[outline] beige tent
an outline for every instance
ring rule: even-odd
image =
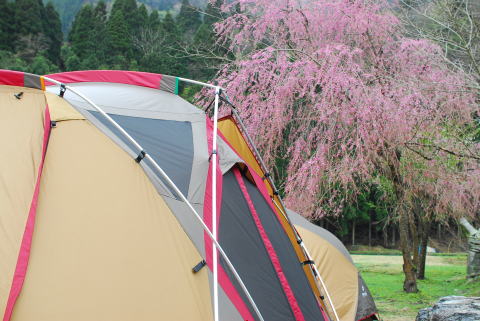
[[[293,227],[278,206],[278,197],[226,135],[215,136],[214,121],[202,110],[192,105],[177,95],[180,78],[155,74],[119,71],[87,71],[62,73],[43,77],[19,72],[0,70],[0,271],[0,309],[3,313],[3,321],[78,321],[229,320],[308,321],[337,319],[317,282],[314,271]]]

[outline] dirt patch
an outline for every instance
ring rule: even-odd
[[[384,255],[352,255],[353,260],[356,264],[373,265],[403,265],[403,260],[402,256]],[[451,265],[453,260],[457,260],[457,258],[438,256],[427,256],[427,265],[430,266],[434,265],[439,266]]]

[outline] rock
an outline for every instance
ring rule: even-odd
[[[416,318],[416,321],[480,321],[480,297],[447,296],[440,299],[434,306],[420,310]]]
[[[475,237],[470,237],[469,240],[469,249],[467,263],[467,278],[471,279],[476,278],[480,276],[480,236],[479,238]]]

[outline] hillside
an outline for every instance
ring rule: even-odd
[[[59,14],[62,22],[62,30],[65,36],[67,34],[73,21],[75,16],[84,4],[97,2],[100,0],[43,0],[44,3],[52,2]],[[140,4],[145,4],[149,10],[169,11],[178,12],[182,0],[136,0]],[[208,0],[191,0],[190,3],[194,6],[201,8],[205,7]],[[104,0],[107,4],[107,8],[110,9],[113,2],[113,0]]]

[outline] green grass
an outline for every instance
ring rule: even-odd
[[[451,255],[435,258],[435,265],[426,266],[426,280],[418,280],[419,293],[409,294],[403,292],[402,286],[404,278],[401,265],[402,264],[378,263],[373,255],[371,262],[366,262],[363,258],[362,263],[357,265],[375,300],[381,316],[383,320],[389,321],[396,320],[415,320],[415,317],[420,309],[433,305],[440,297],[450,295],[480,296],[480,282],[467,282],[465,278],[466,270],[466,258],[464,254]]]

